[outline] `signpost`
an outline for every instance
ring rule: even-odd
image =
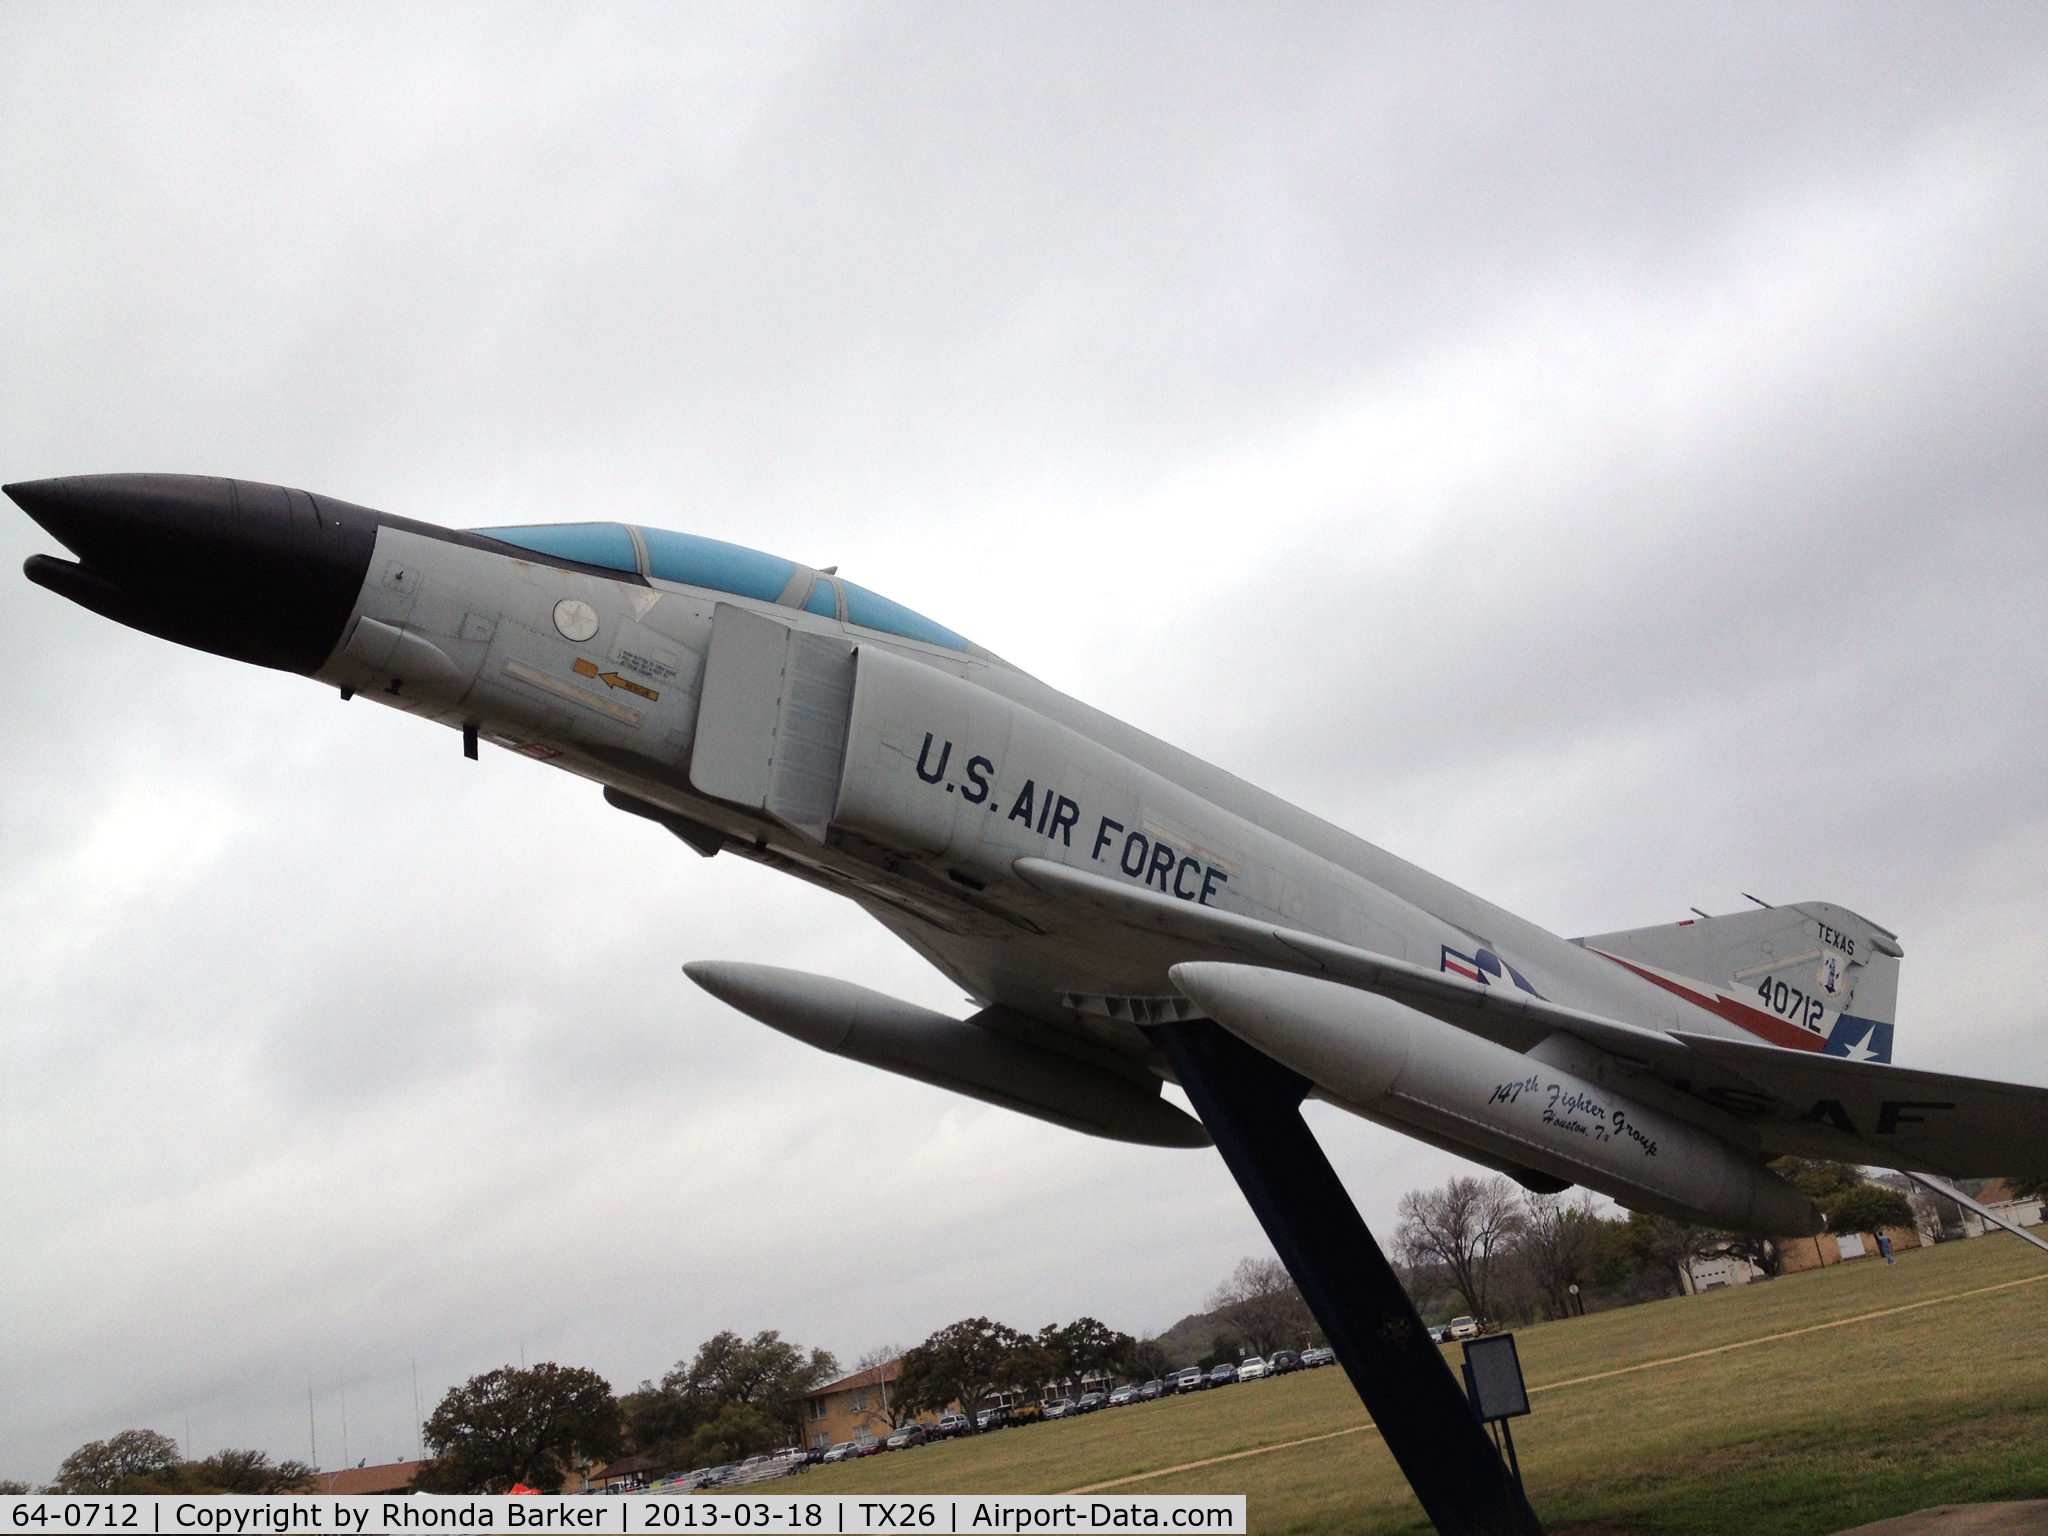
[[[1465,1341],[1463,1371],[1467,1395],[1476,1418],[1495,1429],[1497,1449],[1502,1447],[1522,1506],[1526,1508],[1526,1496],[1509,1425],[1511,1418],[1530,1414],[1530,1405],[1512,1332]]]

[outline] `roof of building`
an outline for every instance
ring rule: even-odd
[[[313,1479],[313,1490],[319,1494],[356,1495],[396,1492],[409,1488],[418,1469],[424,1465],[423,1461],[413,1460],[373,1466],[363,1466],[316,1472]]]
[[[596,1470],[591,1476],[596,1480],[635,1476],[640,1473],[666,1471],[664,1463],[636,1454],[620,1458]]]
[[[902,1363],[899,1357],[824,1384],[805,1394],[807,1399],[823,1396],[831,1393],[854,1390],[896,1380],[900,1376]]]

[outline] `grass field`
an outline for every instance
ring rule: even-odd
[[[1903,1253],[1893,1268],[1873,1260],[1516,1331],[1534,1412],[1514,1427],[1530,1498],[1552,1536],[1636,1533],[1825,1533],[1939,1503],[2048,1497],[2048,1256],[2005,1234]],[[1330,1368],[813,1470],[806,1492],[1061,1492],[1110,1485],[1132,1492],[1244,1492],[1255,1532],[1421,1532],[1429,1527],[1341,1371]]]

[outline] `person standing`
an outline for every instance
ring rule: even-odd
[[[1881,1231],[1877,1235],[1877,1243],[1879,1250],[1887,1265],[1891,1265],[1895,1263],[1891,1241],[1887,1233]]]

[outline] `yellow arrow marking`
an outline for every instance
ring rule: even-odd
[[[574,663],[573,670],[582,676],[601,681],[610,689],[624,689],[651,701],[659,701],[659,692],[622,677],[616,672],[601,672],[596,663],[579,657]]]
[[[615,672],[599,673],[599,680],[611,688],[622,688],[638,695],[650,701],[658,701],[659,693],[620,676]]]

